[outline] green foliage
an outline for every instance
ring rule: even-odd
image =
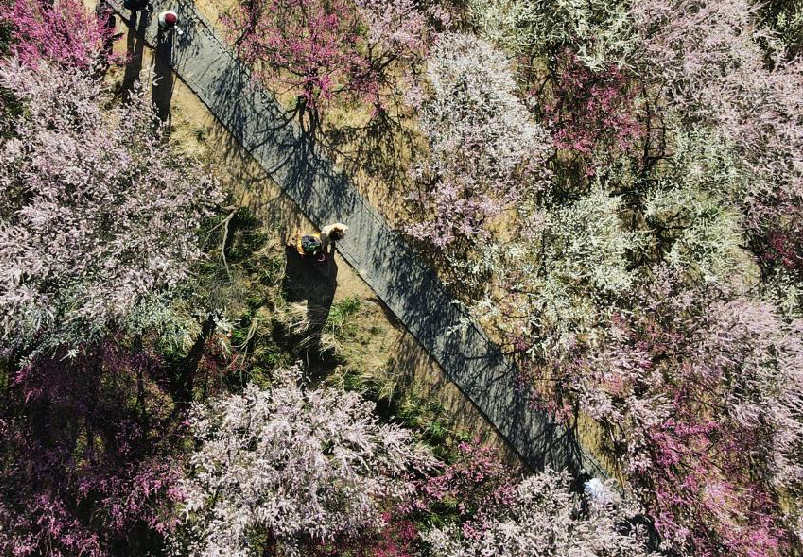
[[[0,56],[8,55],[9,50],[9,45],[11,38],[11,30],[10,25],[4,24],[0,26]]]
[[[449,460],[448,456],[454,453],[457,443],[467,439],[468,435],[464,432],[455,431],[448,425],[449,419],[444,407],[439,401],[425,395],[420,388],[414,387],[405,390],[399,399],[397,417],[406,426],[421,432],[424,440],[432,447],[439,458]]]
[[[469,13],[474,23],[484,35],[515,53],[530,56],[553,55],[565,47],[577,48],[578,56],[590,69],[601,69],[610,63],[625,64],[630,60],[638,47],[629,10],[629,2],[622,0],[607,1],[603,0],[468,0]]]
[[[803,0],[770,0],[758,3],[763,24],[776,31],[785,45],[789,47],[792,53],[799,52],[803,45]]]
[[[668,149],[672,156],[653,171],[653,175],[667,185],[676,184],[696,190],[706,191],[713,195],[722,196],[726,202],[737,203],[747,194],[754,178],[742,162],[734,145],[725,137],[714,130],[700,126],[689,126],[682,123],[682,115],[670,113],[666,119],[667,125],[673,128],[673,133],[669,136]]]
[[[275,341],[272,314],[282,303],[280,285],[284,272],[284,255],[273,233],[265,230],[260,221],[248,208],[240,207],[208,219],[204,226],[206,257],[197,263],[193,270],[193,282],[169,299],[154,299],[142,310],[148,314],[160,313],[162,326],[159,330],[149,332],[154,344],[171,362],[182,362],[199,339],[206,343],[199,364],[206,377],[200,398],[206,398],[208,389],[224,388],[238,392],[248,381],[266,387],[272,370],[290,365],[294,360],[290,352]],[[211,332],[202,330],[205,322],[210,319],[214,323]]]
[[[284,255],[276,239],[275,233],[266,231],[259,219],[248,208],[240,207],[230,222],[228,232],[220,230],[218,238],[213,239],[216,246],[226,233],[225,254],[228,275],[218,253],[217,262],[209,274],[207,302],[210,308],[222,312],[231,322],[229,341],[233,350],[241,361],[238,386],[251,382],[261,386],[267,386],[272,369],[290,366],[293,360],[289,351],[278,345],[274,337],[271,314],[282,303],[280,285],[284,272]]]
[[[546,233],[545,257],[551,274],[565,284],[585,283],[593,287],[595,291],[604,294],[620,292],[629,288],[633,281],[632,273],[628,268],[627,253],[639,248],[640,243],[638,235],[626,230],[621,220],[622,200],[618,197],[609,195],[598,182],[591,193],[570,205],[555,212],[551,219],[552,225]]]
[[[550,346],[559,347],[572,344],[578,335],[593,337],[595,328],[610,310],[610,300],[626,293],[633,283],[634,273],[628,264],[628,253],[639,249],[642,241],[638,234],[626,231],[619,215],[622,202],[621,198],[609,195],[599,184],[589,195],[566,207],[559,209],[549,216],[550,225],[542,235],[541,256],[536,263],[538,272],[531,275],[528,286],[530,292],[528,302],[532,308],[533,326],[549,339],[543,347],[548,351]]]
[[[228,310],[229,315],[237,316],[243,313],[253,314],[257,309],[264,306],[271,308],[275,306],[277,292],[284,273],[284,255],[274,233],[265,230],[255,215],[248,208],[240,207],[231,216],[218,218],[218,227],[214,232],[214,236],[208,236],[209,259],[201,270],[203,290],[209,307],[220,310]],[[231,217],[228,223],[224,220]]]
[[[128,333],[139,336],[145,336],[153,340],[154,346],[161,352],[168,356],[180,357],[186,353],[201,332],[201,326],[192,299],[194,295],[190,286],[186,284],[183,288],[177,289],[166,295],[151,295],[138,304],[129,315]]]
[[[354,296],[333,303],[328,314],[324,330],[331,335],[337,341],[342,341],[353,337],[358,333],[358,328],[353,319],[359,314],[361,307],[361,300]]]

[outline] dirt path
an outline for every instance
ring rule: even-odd
[[[268,91],[252,82],[250,74],[190,2],[155,0],[153,21],[139,21],[146,39],[163,63],[169,66],[203,102],[222,124],[271,176],[276,183],[318,227],[337,220],[347,223],[352,231],[337,248],[345,259],[445,371],[449,378],[477,407],[532,468],[568,468],[576,472],[583,468],[593,475],[604,475],[600,468],[561,427],[549,422],[545,416],[533,410],[518,387],[515,370],[495,346],[475,325],[468,323],[461,334],[445,334],[466,324],[466,315],[455,303],[434,274],[319,150],[303,138],[293,122],[287,122],[280,108]],[[166,8],[178,12],[183,34],[158,37],[155,14]],[[169,111],[169,98],[153,100],[162,110]],[[129,12],[120,9],[119,13],[125,18]]]

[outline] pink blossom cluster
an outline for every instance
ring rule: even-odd
[[[610,65],[599,71],[591,70],[571,52],[564,52],[556,61],[557,73],[551,93],[552,99],[541,105],[552,132],[553,140],[558,148],[569,149],[588,154],[604,141],[614,147],[626,151],[634,147],[636,142],[644,133],[643,126],[638,117],[638,109],[632,76],[628,76],[622,68]]]
[[[516,213],[498,240],[475,246],[480,254],[460,268],[468,276],[480,265],[487,283],[474,309],[523,356],[525,381],[537,383],[537,394],[548,408],[567,418],[579,409],[599,422],[612,450],[654,518],[667,548],[698,555],[780,555],[790,552],[795,537],[788,526],[794,518],[780,502],[800,495],[802,419],[800,304],[782,314],[764,295],[768,277],[780,266],[799,277],[802,253],[803,91],[800,61],[786,55],[773,34],[760,26],[757,6],[745,1],[652,0],[629,5],[625,28],[637,33],[636,47],[621,66],[582,64],[581,45],[566,42],[556,59],[518,58],[521,74],[536,73],[540,63],[558,69],[550,92],[556,98],[542,107],[558,147],[583,152],[601,171],[592,179],[577,172],[561,153],[550,159],[554,178],[543,194],[517,200]],[[594,209],[618,200],[608,213],[610,225],[579,201],[590,198]],[[484,3],[500,6],[499,21],[514,11],[510,3]],[[446,229],[463,216],[442,210]],[[450,188],[447,202],[458,198],[459,188]],[[447,173],[434,173],[429,186]],[[489,66],[476,54],[477,66]]]
[[[39,555],[104,557],[114,555],[137,555],[137,547],[161,539],[174,524],[169,505],[182,497],[177,487],[181,463],[171,457],[172,423],[168,414],[170,406],[150,372],[160,365],[147,354],[130,351],[120,346],[115,339],[88,349],[76,358],[66,358],[63,350],[54,357],[37,357],[16,374],[0,411],[0,553],[15,557]]]
[[[461,442],[458,446],[459,458],[440,473],[429,478],[420,486],[413,510],[434,512],[439,508],[452,508],[460,522],[463,535],[469,539],[478,537],[488,527],[494,513],[499,509],[508,507],[514,502],[516,479],[510,468],[502,463],[494,449],[483,445],[479,439],[475,439],[471,442]]]
[[[44,0],[13,0],[0,13],[0,25],[8,25],[11,30],[11,51],[24,64],[36,69],[42,61],[88,69],[100,62],[105,53],[106,44],[113,39],[111,35],[113,31],[107,28],[104,21],[86,11],[80,0],[58,0],[51,2]]]

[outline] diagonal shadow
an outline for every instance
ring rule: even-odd
[[[170,50],[170,66],[282,189],[319,228],[330,222],[346,222],[351,232],[337,245],[342,255],[442,368],[448,376],[533,469],[568,468],[577,475],[584,470],[594,475],[605,475],[602,469],[580,446],[571,433],[531,406],[529,394],[519,383],[515,368],[477,326],[466,322],[466,316],[432,271],[361,195],[318,145],[296,127],[267,90],[253,81],[249,71],[215,33],[189,1],[154,0],[154,11],[168,7],[176,11],[185,34]],[[155,24],[151,23],[144,33],[150,44],[156,44]],[[446,334],[455,329],[463,329],[459,334]]]

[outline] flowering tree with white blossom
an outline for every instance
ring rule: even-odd
[[[42,62],[36,72],[12,59],[0,65],[0,83],[25,107],[22,114],[13,118],[9,136],[0,140],[0,351],[26,350],[35,344],[38,351],[90,342],[123,325],[138,302],[188,279],[189,264],[201,256],[197,235],[202,220],[209,212],[205,205],[220,200],[219,186],[194,163],[172,153],[165,146],[152,109],[141,99],[126,107],[111,107],[102,83],[77,71]]]
[[[184,484],[187,514],[185,535],[175,543],[184,551],[198,556],[274,554],[279,551],[299,556],[304,545],[361,537],[382,526],[382,509],[411,493],[410,473],[427,468],[431,460],[427,453],[417,449],[409,432],[377,421],[372,404],[361,399],[358,394],[325,387],[313,389],[300,385],[299,369],[279,370],[270,391],[249,385],[241,395],[233,395],[213,401],[208,408],[198,405],[190,422],[193,434],[200,447],[190,456],[191,472]]]
[[[644,530],[628,522],[634,515],[635,510],[624,504],[611,486],[607,485],[606,497],[583,497],[569,490],[569,475],[548,470],[522,480],[514,489],[508,504],[489,511],[482,524],[460,530],[453,525],[432,530],[424,537],[430,544],[432,557],[513,557],[534,555],[555,557],[569,555],[629,557],[637,557],[651,555],[646,548]]]
[[[437,248],[444,248],[458,238],[470,238],[484,234],[489,223],[521,199],[532,195],[538,188],[543,173],[541,167],[549,153],[549,141],[546,132],[531,119],[524,104],[515,96],[516,84],[504,54],[482,39],[464,33],[446,33],[440,36],[428,59],[427,74],[433,93],[420,107],[419,124],[429,144],[429,156],[412,170],[412,175],[418,185],[418,193],[411,198],[426,218],[409,229],[416,238],[430,240]]]

